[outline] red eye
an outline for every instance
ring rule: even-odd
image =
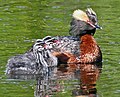
[[[96,27],[90,22],[92,21],[87,21],[88,24],[94,28]]]

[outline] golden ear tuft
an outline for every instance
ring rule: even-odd
[[[73,18],[77,19],[78,20],[85,21],[85,22],[89,21],[89,19],[86,13],[83,11],[79,9],[77,11],[76,9],[73,13]]]

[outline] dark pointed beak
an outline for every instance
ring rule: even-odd
[[[102,27],[98,25],[95,25],[95,28],[100,29],[102,29]]]

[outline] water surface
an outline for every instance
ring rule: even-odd
[[[68,35],[69,25],[71,18],[72,11],[79,8],[83,10],[84,10],[88,7],[92,7],[96,12],[98,16],[99,23],[103,28],[103,30],[97,30],[95,37],[102,50],[103,56],[103,68],[102,73],[98,81],[97,82],[97,86],[96,86],[98,93],[101,97],[119,97],[120,93],[120,80],[119,82],[120,76],[119,72],[120,66],[120,50],[119,52],[120,46],[120,40],[119,36],[120,26],[119,28],[120,17],[119,12],[120,14],[120,1],[118,0],[100,0],[96,1],[92,0],[67,0],[69,1],[61,0],[22,0],[23,1],[17,0],[3,0],[5,1],[0,1],[0,97],[34,97],[34,92],[36,85],[35,86],[36,82],[35,80],[13,80],[7,79],[4,73],[6,66],[5,68],[8,58],[9,58],[14,55],[18,54],[23,53],[28,50],[31,45],[35,39],[45,37],[43,36],[49,35],[53,36],[60,35]],[[62,95],[59,97],[71,97],[69,90],[66,89],[67,92],[65,94],[63,93],[59,94]],[[67,83],[69,82],[64,82]]]

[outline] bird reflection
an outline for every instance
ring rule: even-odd
[[[71,88],[72,93],[72,97],[82,97],[80,96],[85,97],[83,96],[88,97],[97,97],[97,92],[96,85],[97,81],[99,78],[102,68],[102,63],[97,63],[93,64],[69,64],[65,65],[67,64],[62,64],[58,67],[55,68],[54,66],[54,69],[58,68],[56,69],[58,70],[54,70],[54,74],[52,71],[51,75],[49,75],[48,81],[46,85],[47,88],[46,89],[43,94],[44,94],[43,97],[52,97],[54,94],[54,92],[65,92],[65,88],[67,92],[67,89],[68,89]],[[40,93],[41,89],[37,87],[40,87],[39,83],[36,86],[36,90],[35,92],[37,96],[34,97],[42,97],[37,95],[39,92],[39,95],[41,95]],[[68,84],[68,88],[66,84],[70,83],[71,80],[72,86],[70,87]],[[38,79],[37,82],[41,82],[40,81],[40,79]],[[75,83],[74,79],[78,81]],[[67,83],[65,83],[66,81]]]
[[[76,96],[81,95],[88,95],[88,97],[96,97],[97,95],[96,83],[100,75],[102,68],[102,63],[97,63],[99,64],[79,64],[79,69],[78,70],[80,71],[78,75],[79,75],[78,78],[80,78],[80,87],[79,91],[75,91],[74,89],[73,94],[74,95]]]

